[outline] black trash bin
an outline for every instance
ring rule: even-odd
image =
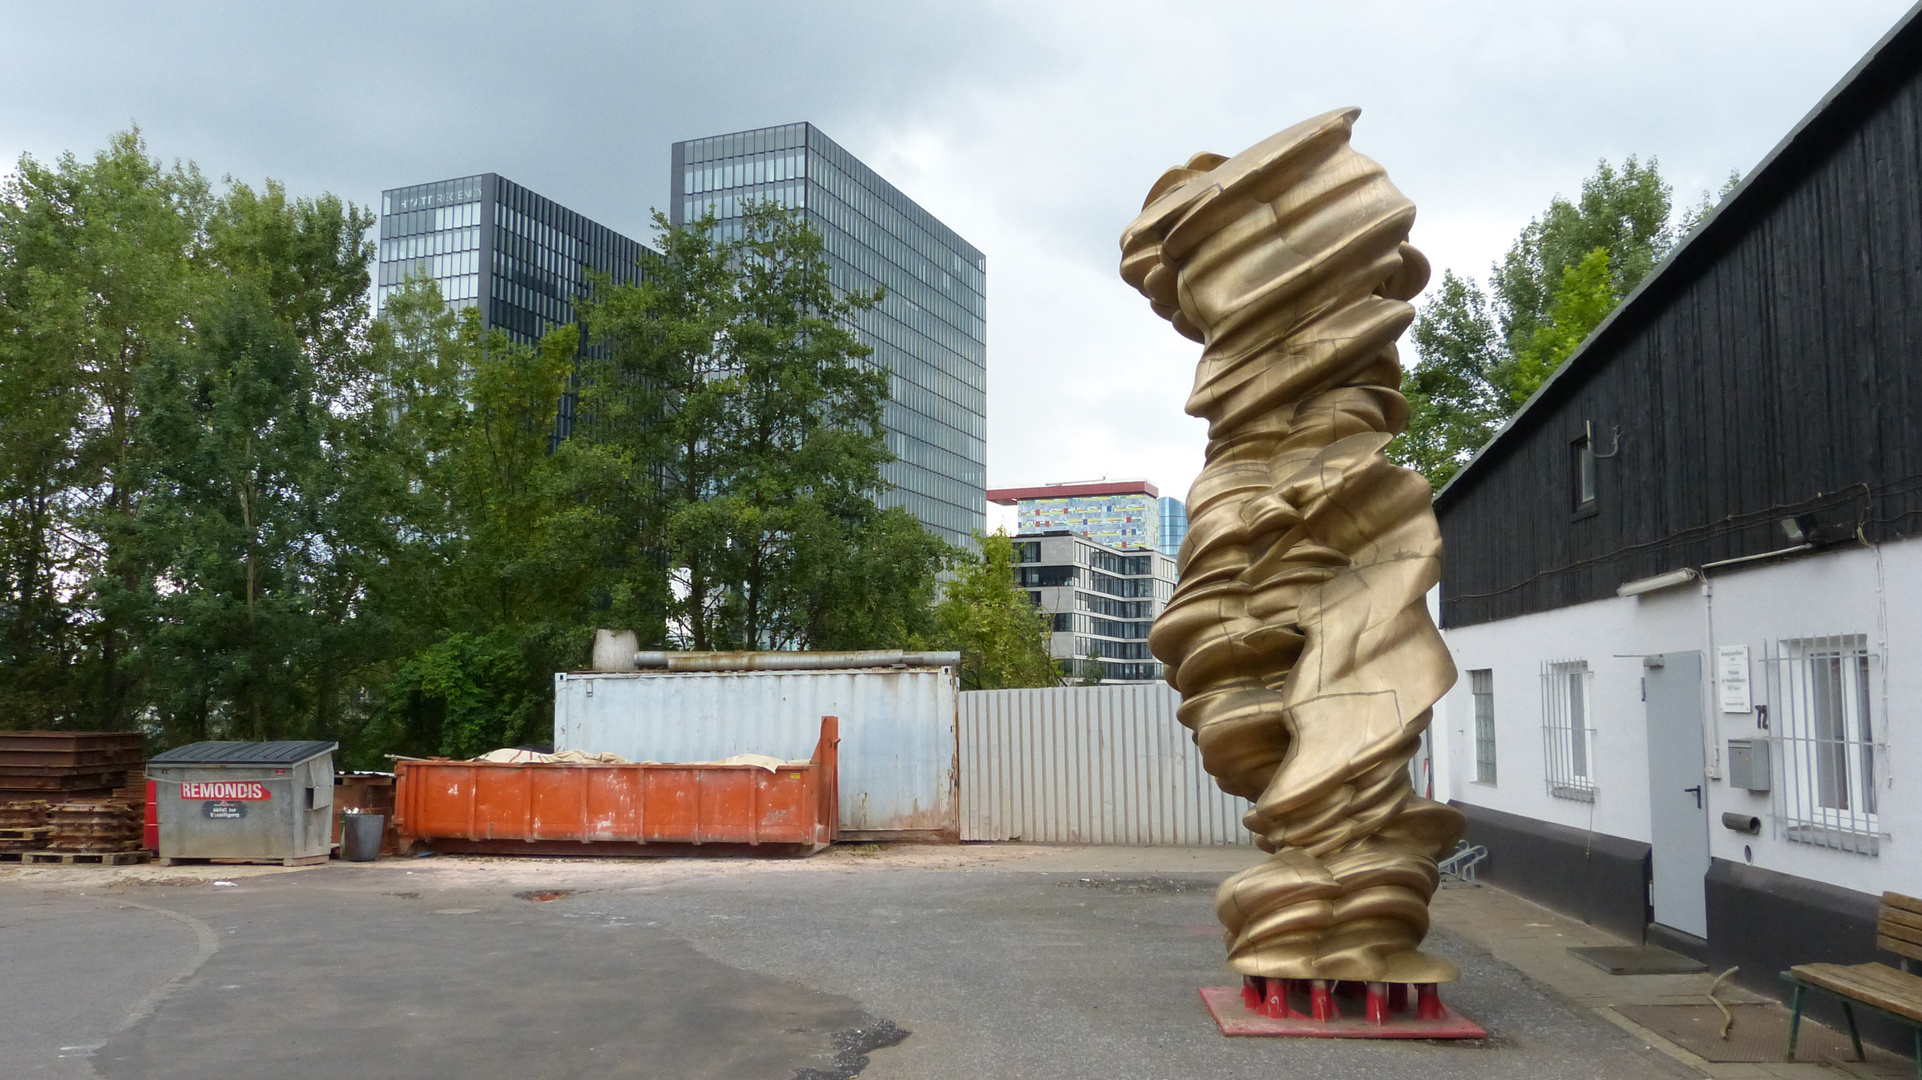
[[[365,862],[378,860],[385,823],[385,815],[359,813],[342,815],[341,858],[346,861]]]

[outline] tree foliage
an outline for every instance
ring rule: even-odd
[[[427,279],[391,294],[379,320],[367,310],[372,213],[331,196],[293,197],[278,183],[210,185],[195,168],[154,161],[137,131],[117,136],[93,159],[23,160],[0,189],[0,710],[0,726],[144,730],[164,744],[198,739],[316,737],[342,740],[350,764],[377,764],[381,752],[464,755],[544,735],[555,671],[584,661],[595,625],[636,626],[657,643],[710,648],[871,648],[935,643],[937,576],[953,553],[904,511],[877,506],[887,454],[879,425],[888,385],[848,327],[872,298],[833,290],[819,239],[798,215],[756,207],[739,238],[720,237],[711,220],[661,231],[661,251],[638,286],[600,285],[586,325],[551,327],[532,348],[485,329],[475,310],[453,311]],[[576,438],[552,438],[561,396],[580,388]]]
[[[1061,671],[1049,653],[1050,628],[1047,617],[1015,583],[1012,539],[1000,531],[980,539],[978,552],[961,559],[934,612],[940,643],[961,653],[960,679],[964,690],[1059,686],[1062,681]]]
[[[1500,262],[1491,267],[1487,292],[1471,279],[1446,271],[1441,286],[1420,309],[1411,335],[1418,358],[1403,385],[1410,407],[1409,429],[1388,448],[1392,458],[1423,473],[1437,489],[1442,486],[1555,371],[1713,206],[1708,196],[1673,223],[1671,192],[1652,157],[1644,164],[1631,155],[1618,168],[1603,160],[1583,183],[1577,200],[1554,197],[1545,211],[1526,226]],[[1720,193],[1725,199],[1739,179],[1732,176]]]
[[[630,624],[692,649],[845,648],[904,644],[928,633],[934,575],[946,559],[946,548],[902,509],[878,509],[882,467],[890,458],[880,433],[887,374],[865,362],[868,352],[849,328],[855,313],[877,303],[878,295],[836,295],[820,239],[797,213],[758,204],[747,208],[739,237],[722,237],[710,217],[676,230],[657,214],[662,250],[639,285],[609,289],[587,312],[599,356],[586,362],[582,407],[594,417],[592,434],[565,448],[584,476],[583,498],[636,553],[651,555],[618,569],[608,591]]]

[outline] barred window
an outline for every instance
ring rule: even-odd
[[[1492,669],[1478,669],[1469,671],[1473,704],[1475,739],[1476,782],[1493,785],[1497,782]]]
[[[1789,639],[1775,643],[1768,651],[1773,742],[1778,745],[1782,783],[1778,784],[1774,808],[1785,837],[1789,840],[1872,855],[1879,853],[1880,830],[1877,803],[1877,768],[1870,652],[1864,634]]]
[[[1543,722],[1545,773],[1549,793],[1554,797],[1593,802],[1596,789],[1591,770],[1594,731],[1590,721],[1591,673],[1585,660],[1568,660],[1545,663],[1542,672]]]

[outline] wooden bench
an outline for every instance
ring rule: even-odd
[[[1922,977],[1881,963],[1846,965],[1820,963],[1795,966],[1781,976],[1794,987],[1791,1023],[1789,1027],[1785,1060],[1794,1061],[1806,991],[1814,989],[1837,997],[1846,1019],[1857,1061],[1866,1061],[1853,1009],[1858,1005],[1910,1028],[1918,1080],[1922,1080]],[[1909,960],[1922,961],[1922,900],[1885,891],[1878,913],[1876,946],[1903,957],[1905,969]]]

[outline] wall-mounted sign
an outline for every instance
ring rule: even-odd
[[[208,801],[202,803],[202,815],[212,820],[237,820],[246,817],[246,803],[237,801]]]
[[[259,801],[271,799],[268,790],[263,783],[255,781],[182,781],[180,795],[181,800],[236,800]]]
[[[1717,681],[1719,689],[1720,709],[1723,713],[1747,713],[1752,711],[1750,683],[1750,651],[1747,645],[1717,647]]]

